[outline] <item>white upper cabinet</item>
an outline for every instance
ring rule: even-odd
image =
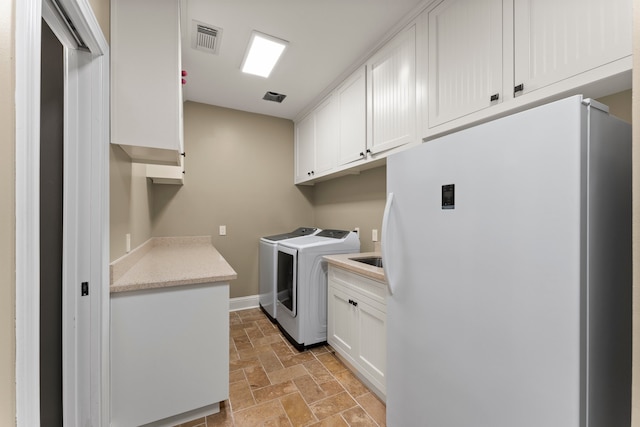
[[[357,161],[366,157],[366,75],[365,68],[361,67],[342,84],[336,91],[336,97],[338,109],[339,123],[338,154],[338,164],[343,165]]]
[[[180,166],[180,156],[183,150],[180,30],[180,13],[178,0],[111,0],[111,142],[120,145],[134,161]]]
[[[400,33],[367,61],[367,145],[372,155],[415,141],[416,137],[416,26],[412,25]]]
[[[631,0],[444,0],[427,8],[425,21],[428,29],[425,34],[427,50],[419,53],[428,57],[426,77],[428,89],[427,98],[428,112],[422,119],[428,121],[428,127],[422,127],[422,138],[431,137],[498,116],[572,94],[583,94],[588,97],[599,97],[630,88],[632,37]]]
[[[428,13],[428,52],[429,122],[431,126],[443,123],[493,105],[502,101],[503,63],[502,47],[503,43],[502,0],[444,0]]]
[[[336,105],[334,98],[330,96],[321,103],[310,113],[295,125],[295,183],[300,183],[311,180],[336,167],[336,146],[338,135],[338,119]]]
[[[407,18],[407,25],[374,53],[352,74],[330,91],[335,104],[335,120],[318,120],[318,111],[327,100],[318,105],[314,111],[312,143],[305,144],[304,129],[297,130],[296,183],[307,183],[358,172],[366,168],[384,164],[386,156],[437,136],[573,94],[597,98],[631,88],[632,55],[632,0],[434,0],[424,2],[424,9]],[[304,128],[304,123],[298,122],[295,127]]]
[[[295,147],[295,157],[296,163],[295,182],[298,183],[306,180],[311,179],[311,173],[314,167],[315,123],[313,112],[306,116],[306,117],[296,124]]]
[[[632,1],[626,0],[514,0],[514,35],[515,67],[514,88],[522,85],[521,93],[527,93],[581,73],[612,62],[630,55],[632,50]]]
[[[314,111],[315,119],[315,160],[314,173],[321,174],[335,167],[336,165],[336,145],[338,137],[338,119],[336,105],[334,97],[329,97],[326,101],[320,104]]]

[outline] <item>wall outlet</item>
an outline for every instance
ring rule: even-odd
[[[373,242],[377,242],[378,240],[378,231],[377,229],[373,229],[372,232],[372,240]]]
[[[128,233],[125,235],[126,253],[129,253],[131,250],[131,235],[132,234]]]
[[[226,227],[226,225],[220,225],[219,228],[219,235],[222,236],[226,236],[227,232]]]

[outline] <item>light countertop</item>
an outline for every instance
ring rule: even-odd
[[[339,254],[324,256],[328,263],[367,277],[386,283],[386,279],[384,273],[384,269],[356,261],[351,260],[350,258],[380,256],[380,252],[367,252],[363,253]]]
[[[134,250],[110,264],[110,291],[111,293],[215,282],[226,282],[237,278],[237,274],[212,244],[210,236],[198,236],[196,237],[160,237],[152,238]]]

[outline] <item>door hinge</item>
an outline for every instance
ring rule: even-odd
[[[82,282],[81,285],[81,296],[85,296],[89,295],[89,282]]]

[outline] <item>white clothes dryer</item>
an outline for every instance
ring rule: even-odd
[[[323,259],[323,255],[346,253],[356,253],[360,251],[360,242],[357,233],[343,230],[323,230],[317,234],[278,243],[276,317],[279,328],[292,344],[299,350],[325,343],[327,338],[327,262]]]
[[[262,310],[271,321],[275,323],[276,315],[276,291],[277,269],[277,251],[278,243],[305,236],[316,234],[322,230],[311,227],[300,227],[290,232],[276,235],[261,237],[259,244],[259,305]]]

